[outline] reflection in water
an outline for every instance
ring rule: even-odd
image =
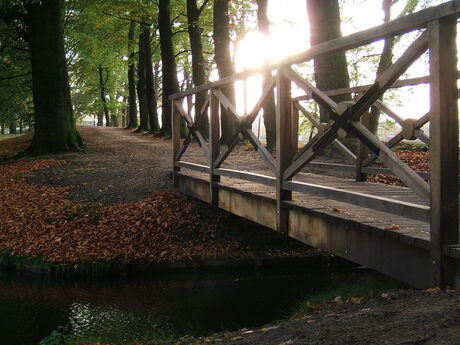
[[[282,318],[284,313],[300,298],[318,293],[335,282],[337,278],[327,274],[298,272],[272,272],[239,274],[235,273],[166,275],[154,277],[132,277],[77,281],[50,280],[46,278],[21,274],[0,272],[0,345],[31,345],[36,344],[62,324],[71,335],[81,336],[108,337],[116,342],[141,341],[148,341],[162,335],[202,334],[208,332],[258,326]]]

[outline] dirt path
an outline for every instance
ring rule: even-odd
[[[133,202],[141,200],[153,191],[171,189],[172,183],[168,176],[172,162],[171,155],[171,141],[140,134],[134,134],[121,128],[101,127],[79,127],[79,131],[83,138],[85,145],[83,153],[69,154],[62,157],[70,164],[48,171],[36,172],[30,181],[35,183],[50,184],[54,186],[77,186],[67,195],[71,199],[77,201],[83,200],[108,204],[120,202]]]

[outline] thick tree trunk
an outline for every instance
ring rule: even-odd
[[[118,115],[116,115],[112,114],[111,117],[111,123],[113,127],[119,127]]]
[[[103,126],[103,123],[104,115],[103,111],[98,111],[97,116],[97,126]]]
[[[206,83],[207,81],[205,70],[205,66],[203,54],[203,50],[201,36],[201,29],[199,23],[200,14],[202,9],[198,8],[196,0],[187,0],[188,33],[191,46],[192,60],[192,77],[194,86],[198,86]],[[202,92],[195,95],[195,117],[198,115],[206,100],[206,94]],[[201,133],[206,139],[209,135],[209,121],[207,117],[203,117],[197,127]]]
[[[9,124],[9,134],[17,134],[17,127],[16,118],[14,114],[12,114],[10,115]]]
[[[264,121],[266,132],[266,140],[268,149],[273,150],[276,148],[276,117],[275,98],[273,90],[268,96],[263,107]],[[263,34],[268,36],[270,32],[269,25],[270,27],[267,11],[268,0],[257,0],[257,10],[258,28],[259,32]],[[265,88],[271,77],[271,73],[266,73],[263,77],[263,88]]]
[[[312,46],[342,36],[340,25],[341,24],[338,0],[307,0],[307,5],[310,27],[310,42]],[[344,51],[337,53],[314,59],[315,82],[318,88],[323,91],[349,87],[349,77],[346,58]],[[351,95],[343,95],[339,96],[331,97],[335,102],[347,101],[351,100]],[[320,119],[323,123],[329,121],[329,113],[323,109],[320,109]]]
[[[150,28],[148,25],[143,25],[144,42],[144,58],[146,90],[147,98],[148,109],[150,128],[150,133],[156,133],[159,131],[159,127],[156,96],[155,93],[154,76],[152,56],[151,46],[151,42],[150,37],[151,37]]]
[[[33,2],[27,5],[27,12],[26,23],[28,34],[28,41],[31,57],[33,93],[33,98],[35,114],[35,129],[32,143],[28,151],[34,154],[40,154],[78,150],[82,143],[81,139],[76,130],[73,117],[68,74],[65,56],[63,32],[63,0],[43,0],[39,2]]]
[[[137,91],[139,103],[140,117],[140,123],[137,132],[148,132],[150,129],[148,109],[148,104],[146,84],[145,61],[145,36],[143,30],[139,37],[139,52],[138,75],[138,80]]]
[[[103,109],[106,121],[106,126],[111,126],[110,115],[108,105],[107,106],[106,90],[105,86],[107,82],[107,76],[104,81],[104,75],[103,77],[104,72],[104,68],[100,64],[98,68],[99,74],[99,84],[101,101],[103,106]]]
[[[169,96],[179,91],[179,86],[177,78],[177,70],[173,46],[170,13],[170,0],[161,0],[159,3],[159,28],[161,53],[163,82],[162,95],[162,123],[161,134],[168,136],[171,136],[171,116],[172,112],[171,103]]]
[[[223,78],[234,73],[234,67],[231,59],[230,50],[229,16],[228,11],[228,0],[214,0],[213,27],[213,36],[215,48],[215,59],[218,71],[219,78]],[[221,130],[222,136],[220,141],[224,144],[229,144],[231,139],[236,131],[236,124],[232,116],[222,107],[221,110]],[[223,92],[231,103],[235,104],[235,93],[233,85],[223,88]]]
[[[376,80],[392,63],[394,41],[393,37],[388,37],[390,38],[385,39],[384,44],[376,74]],[[368,128],[372,133],[377,134],[378,127],[380,115],[380,111],[377,107],[373,106],[370,111],[369,116]],[[391,8],[392,0],[383,0],[382,4],[382,8],[384,13],[384,22],[388,22],[391,18]]]
[[[137,128],[138,124],[137,115],[136,92],[135,69],[135,63],[134,56],[135,58],[134,45],[136,26],[136,24],[133,20],[130,24],[128,36],[129,65],[128,66],[128,85],[129,95],[128,99],[129,107],[128,116],[129,120],[128,123],[127,128]]]

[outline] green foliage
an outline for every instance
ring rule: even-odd
[[[380,275],[368,275],[352,276],[347,279],[341,279],[334,282],[320,293],[312,296],[308,296],[298,302],[296,306],[288,313],[289,317],[293,318],[308,314],[311,312],[311,307],[316,306],[327,307],[331,305],[330,302],[339,296],[344,301],[352,297],[368,297],[393,288],[400,288],[404,286],[402,283],[387,277]]]

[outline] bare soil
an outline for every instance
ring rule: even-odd
[[[399,290],[385,293],[358,304],[350,303],[311,313],[294,320],[282,321],[256,329],[245,329],[219,336],[195,340],[192,344],[247,345],[327,345],[369,344],[408,345],[445,345],[460,344],[460,293],[452,291],[448,292],[433,291]],[[173,344],[180,345],[190,344],[189,340],[185,339]]]

